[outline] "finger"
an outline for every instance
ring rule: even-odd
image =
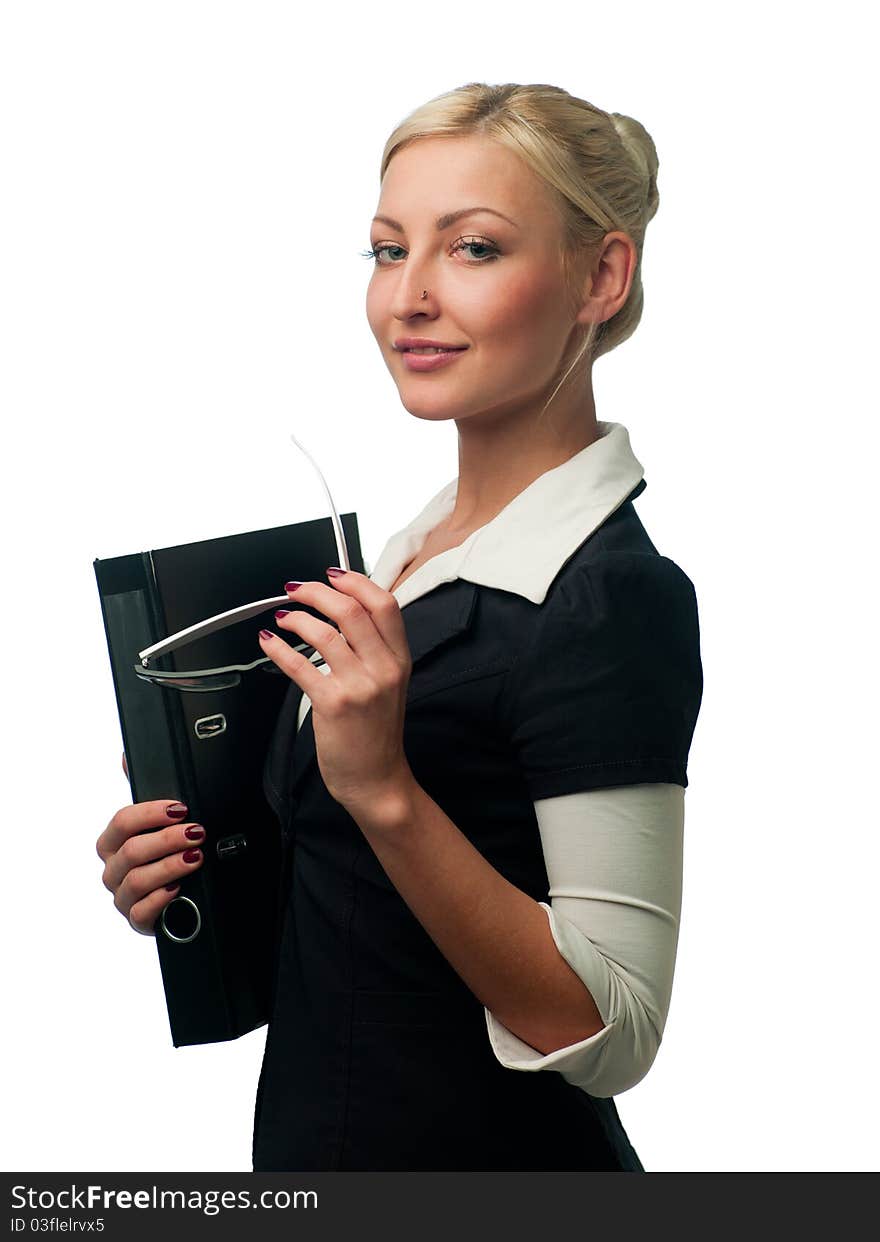
[[[329,566],[328,573],[333,589],[357,599],[372,618],[375,627],[387,645],[402,663],[408,665],[410,661],[410,650],[401,610],[395,596],[364,575],[351,570],[343,570]]]
[[[124,750],[122,756],[122,767],[125,777],[130,780],[130,778],[127,764],[127,760]]]
[[[171,797],[166,799],[140,802],[125,806],[116,812],[96,842],[96,851],[101,859],[105,860],[119,849],[122,843],[130,837],[145,830],[182,822],[188,812],[186,806]],[[169,809],[173,809],[176,813],[169,813]]]
[[[179,894],[179,885],[174,885],[172,891],[165,887],[155,890],[132,905],[127,916],[127,920],[134,930],[143,935],[156,936],[155,926],[162,911]]]
[[[304,611],[278,610],[275,615],[278,627],[302,638],[321,655],[332,671],[342,675],[351,675],[363,671],[363,663],[342,632],[326,622],[316,618]],[[373,631],[377,643],[382,644],[368,616],[364,613],[363,618]]]
[[[303,604],[322,613],[336,623],[350,648],[365,665],[370,664],[387,656],[388,647],[385,639],[378,629],[372,616],[359,600],[352,595],[337,591],[323,582],[308,581],[300,584],[286,583],[285,588],[296,604]],[[280,628],[292,627],[289,619],[291,614],[285,611],[275,613]],[[296,631],[311,642],[306,630],[296,625]],[[322,648],[321,655],[332,665],[333,664]],[[327,640],[332,642],[332,636],[326,635]]]
[[[101,880],[108,890],[115,893],[129,872],[135,869],[192,848],[203,846],[206,836],[204,827],[190,823],[135,835],[124,842],[117,851],[107,857]]]
[[[203,851],[193,847],[193,849],[174,854],[160,860],[132,870],[124,878],[114,894],[114,905],[127,919],[133,906],[151,893],[170,884],[178,884],[182,877],[200,868],[204,860]]]
[[[318,671],[312,662],[300,653],[295,651],[285,642],[284,638],[267,630],[261,630],[258,637],[261,648],[277,667],[295,682],[311,700],[314,707],[319,711],[327,707],[327,675]]]

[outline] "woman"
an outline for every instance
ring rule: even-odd
[[[686,762],[703,692],[696,599],[690,579],[651,543],[631,502],[647,486],[623,425],[596,419],[591,363],[633,333],[643,308],[639,266],[645,227],[656,209],[656,151],[644,128],[549,86],[468,84],[420,107],[393,132],[382,155],[380,199],[372,230],[368,320],[407,410],[420,419],[457,423],[460,472],[383,551],[371,576],[328,569],[328,582],[287,583],[292,608],[277,613],[278,634],[261,630],[260,647],[292,680],[266,763],[264,789],[280,820],[285,848],[275,993],[255,1111],[254,1170],[643,1170],[616,1113],[613,1096],[640,1081],[656,1056],[669,1004],[677,939]],[[119,811],[97,843],[117,906],[137,930],[150,932],[178,877],[201,861],[165,803],[144,803]],[[303,640],[327,660],[318,669],[289,646]],[[294,607],[299,601],[328,617],[328,623]]]

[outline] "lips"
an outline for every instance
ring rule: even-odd
[[[466,352],[466,348],[439,349],[428,352],[421,352],[414,348],[402,350],[402,366],[406,371],[417,373],[433,372],[451,366],[452,362],[462,353]]]
[[[398,338],[394,343],[394,348],[399,352],[411,352],[435,350],[446,352],[457,352],[467,348],[467,346],[460,346],[427,338]]]

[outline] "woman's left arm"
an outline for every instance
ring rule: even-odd
[[[544,908],[494,869],[428,794],[413,779],[377,802],[349,809],[393,884],[433,941],[484,1007],[523,1042],[545,1054],[572,1045],[599,1032],[605,1025],[591,993],[557,949]]]
[[[276,635],[261,631],[262,650],[310,697],[317,758],[328,791],[356,821],[395,888],[447,960],[478,999],[514,1035],[541,1053],[549,1053],[597,1034],[605,1025],[592,995],[556,946],[545,909],[493,868],[414,778],[403,748],[405,709],[411,662],[402,615],[395,597],[359,573],[338,571],[332,575],[333,587],[317,582],[286,585],[289,595],[336,621],[340,629],[298,610],[275,614],[279,626],[317,648],[331,670],[325,675]]]

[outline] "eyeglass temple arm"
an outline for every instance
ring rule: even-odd
[[[243,605],[208,618],[186,628],[138,652],[138,657],[144,667],[151,658],[166,654],[197,639],[213,633],[237,622],[249,619],[271,608],[276,608],[290,603],[290,595],[284,594]]]
[[[257,615],[261,612],[289,603],[289,596],[283,595],[255,602],[215,615],[178,632],[138,652],[138,657],[143,667],[147,667],[149,659],[168,653],[198,638],[206,636],[230,625]],[[316,462],[292,433],[290,439],[308,459],[319,476],[328,500],[340,567],[350,571],[351,566],[346,542],[341,522],[326,481]]]
[[[328,486],[322,473],[314,459],[291,432],[290,439],[311,463],[318,475],[324,488],[330,510],[340,567],[346,570],[351,569],[347,546],[341,522]]]

